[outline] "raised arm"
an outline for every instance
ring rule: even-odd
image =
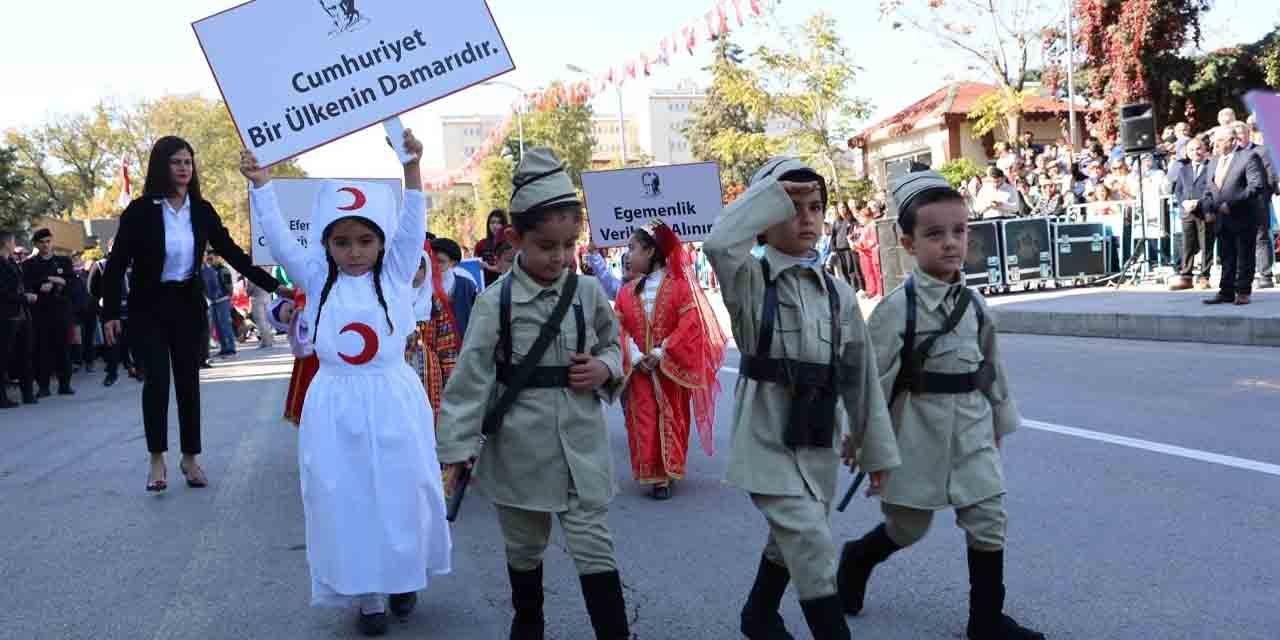
[[[726,208],[714,224],[710,236],[703,245],[703,249],[725,291],[725,303],[731,315],[736,317],[742,302],[731,292],[744,290],[745,283],[738,281],[745,275],[757,237],[774,225],[785,221],[795,216],[795,207],[784,185],[772,176],[757,182]],[[798,185],[806,188],[813,189],[812,185]]]
[[[405,130],[405,147],[414,157],[403,165],[404,177],[404,201],[398,226],[387,252],[387,268],[390,277],[408,283],[415,277],[421,259],[426,229],[426,197],[422,190],[420,163],[423,146],[413,135],[411,130]]]
[[[275,292],[280,286],[279,282],[264,270],[253,264],[249,255],[235,243],[217,213],[212,211],[212,227],[209,231],[208,239],[210,244],[226,261],[234,269],[255,284],[268,292]]]
[[[313,254],[301,246],[289,230],[279,206],[274,187],[270,182],[270,174],[268,169],[260,167],[255,156],[247,150],[242,152],[241,173],[253,183],[250,193],[255,226],[262,230],[272,254],[280,265],[302,283],[304,290],[311,290],[316,283],[311,282],[313,272],[326,269],[323,265],[313,264]]]
[[[609,300],[616,300],[621,284],[621,279],[614,275],[603,258],[599,254],[594,251],[588,251],[585,259],[587,264],[591,269],[595,277],[599,282],[605,294]]]

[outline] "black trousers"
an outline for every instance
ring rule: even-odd
[[[60,388],[69,388],[71,375],[71,356],[69,346],[69,335],[72,325],[72,316],[68,311],[59,309],[36,309],[32,314],[32,322],[34,329],[36,372],[35,379],[41,390],[49,389],[51,378],[56,374]]]
[[[95,362],[98,356],[97,345],[94,340],[97,333],[98,319],[96,314],[79,314],[76,319],[81,335],[81,343],[75,353],[75,361],[88,366]]]
[[[24,398],[32,395],[33,382],[31,372],[31,347],[30,324],[25,316],[11,319],[0,319],[0,397],[4,396],[11,379],[18,378],[20,391]]]
[[[122,322],[122,330],[118,336],[114,345],[104,345],[104,359],[106,363],[106,373],[111,374],[116,374],[121,363],[127,368],[133,368],[138,357],[133,351],[131,339],[131,322],[125,318]]]
[[[203,298],[193,285],[171,286],[165,285],[147,309],[130,306],[131,341],[144,371],[142,399],[144,424],[148,449],[152,454],[168,451],[168,421],[170,370],[176,396],[182,453],[194,455],[201,452],[199,373],[205,350],[200,343],[202,332],[207,330],[207,315]]]
[[[1217,235],[1214,223],[1198,218],[1182,219],[1183,241],[1183,251],[1180,275],[1189,278],[1195,275],[1195,261],[1198,254],[1201,260],[1201,267],[1199,271],[1199,277],[1208,279],[1213,265],[1214,252]]]
[[[1219,252],[1222,263],[1222,277],[1220,287],[1220,296],[1251,295],[1256,265],[1257,224],[1240,225],[1219,224]]]

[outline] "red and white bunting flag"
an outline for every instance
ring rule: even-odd
[[[714,40],[718,34],[714,10],[710,10],[705,13],[704,18],[705,23],[709,40]]]
[[[744,26],[744,19],[742,9],[742,0],[732,0],[736,17],[737,24],[739,27]]]
[[[755,16],[759,16],[763,15],[763,9],[760,0],[750,0],[750,10]]]
[[[725,8],[724,0],[719,0],[717,3],[716,11],[719,35],[723,35],[730,32],[730,27]]]
[[[121,173],[122,185],[120,195],[117,201],[117,205],[121,208],[127,207],[132,199],[132,191],[127,159],[123,159],[121,165]]]
[[[651,76],[651,63],[650,58],[648,54],[641,54],[641,60],[643,72],[643,76],[647,77]]]

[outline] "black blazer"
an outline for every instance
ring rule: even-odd
[[[1210,169],[1213,164],[1210,159],[1206,159],[1201,168],[1198,177],[1195,173],[1195,163],[1190,160],[1181,160],[1176,166],[1176,170],[1173,174],[1174,180],[1174,194],[1178,203],[1188,200],[1202,200],[1207,190],[1212,174]],[[1204,218],[1205,208],[1202,204],[1193,210],[1182,209],[1181,215],[1182,220],[1187,221]]]
[[[1208,183],[1205,197],[1201,205],[1205,211],[1217,214],[1220,205],[1227,204],[1228,214],[1220,217],[1220,223],[1232,229],[1242,230],[1257,224],[1265,212],[1261,210],[1261,195],[1267,188],[1265,171],[1259,157],[1250,150],[1238,150],[1233,153],[1221,189],[1214,180],[1222,156],[1216,156],[1210,161]]]
[[[145,196],[133,201],[120,216],[119,226],[103,278],[103,321],[120,319],[121,291],[125,270],[132,266],[129,283],[129,307],[132,312],[149,310],[159,293],[165,258],[165,228],[161,200]],[[265,290],[274,292],[280,284],[265,271],[253,265],[250,257],[236,245],[211,204],[204,200],[193,198],[191,204],[191,221],[194,234],[194,258],[192,284],[192,296],[198,295],[203,301],[203,282],[198,273],[207,247],[212,246],[234,269]]]

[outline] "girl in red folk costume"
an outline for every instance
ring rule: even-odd
[[[637,230],[632,237],[629,252],[630,268],[638,278],[624,286],[618,295],[616,309],[622,327],[624,370],[628,375],[626,391],[626,422],[634,477],[642,484],[652,485],[651,496],[662,501],[671,497],[671,482],[684,478],[691,424],[696,423],[702,447],[709,456],[714,454],[713,430],[716,398],[719,391],[717,375],[725,353],[725,338],[693,272],[692,264],[677,235],[659,220]]]

